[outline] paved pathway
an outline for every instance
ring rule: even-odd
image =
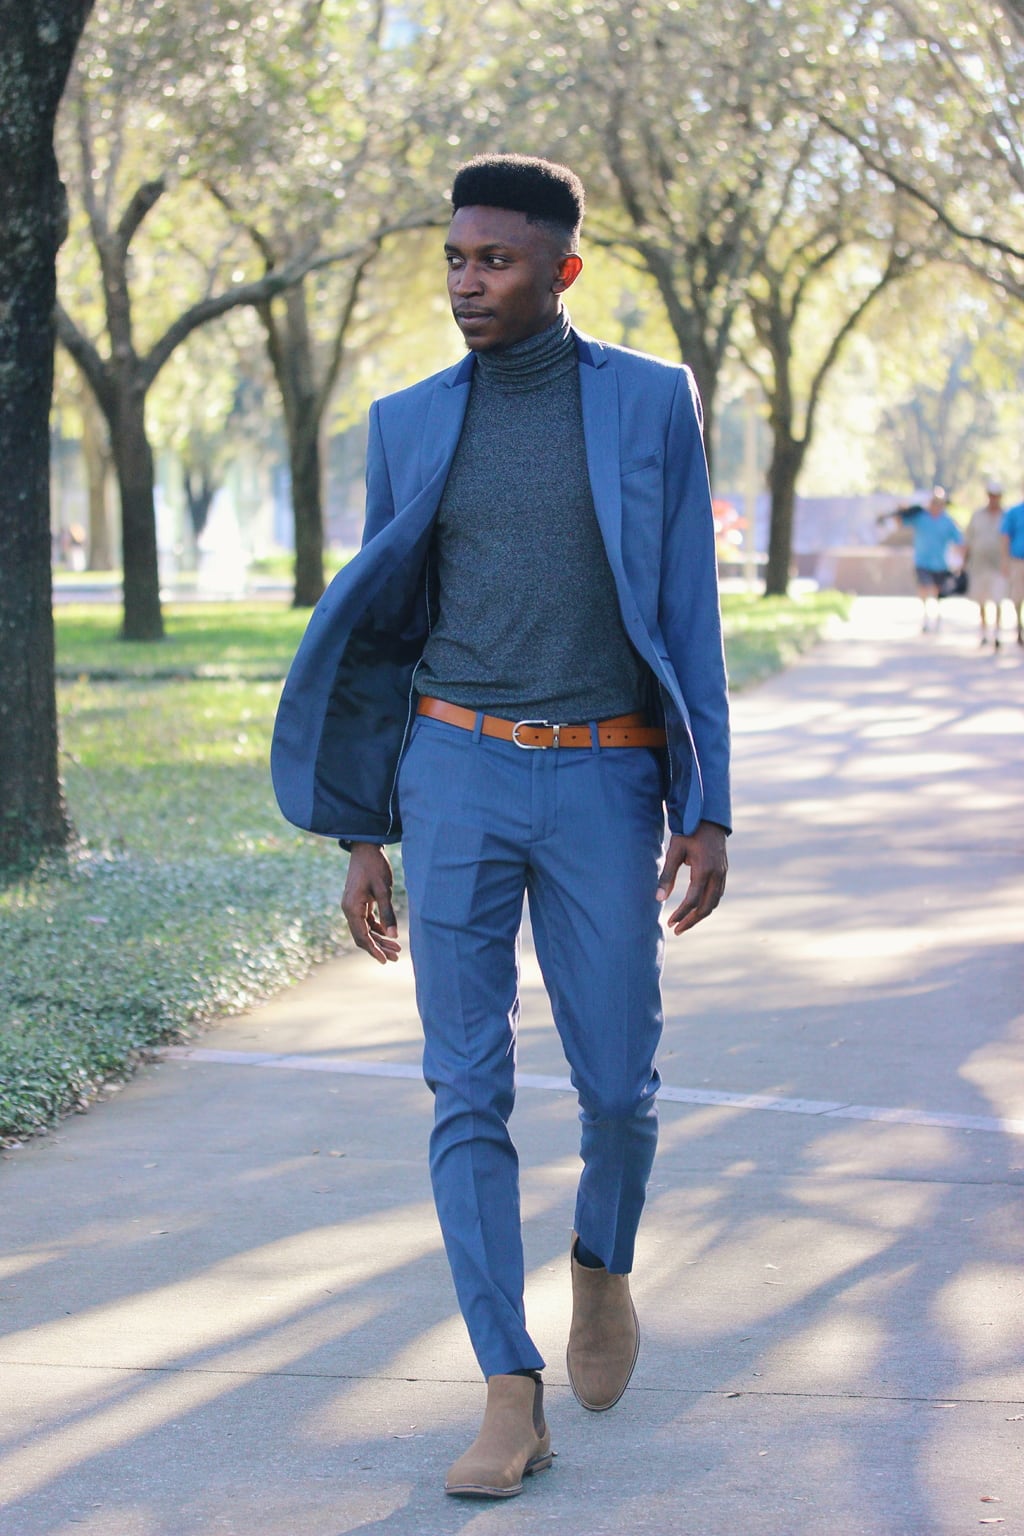
[[[523,1152],[530,1323],[549,1359],[548,1401],[558,1461],[509,1505],[458,1504],[438,1493],[442,1470],[474,1433],[482,1392],[452,1297],[430,1202],[423,1150],[429,1122],[407,966],[379,972],[360,956],[344,957],[263,1009],[205,1033],[190,1056],[172,1052],[108,1103],[0,1162],[0,1531],[5,1536],[325,1536],[657,1532],[677,1536],[966,1536],[988,1521],[1024,1533],[1024,1025],[1020,939],[1024,892],[1024,653],[980,653],[967,603],[949,603],[940,636],[919,636],[913,603],[860,600],[853,622],[785,675],[736,701],[737,822],[728,899],[713,920],[669,947],[661,1146],[634,1277],[645,1342],[633,1387],[613,1414],[585,1415],[566,1388],[567,1240],[576,1170],[574,1111],[532,955],[526,953],[517,1134]]]

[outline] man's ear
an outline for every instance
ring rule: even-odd
[[[558,293],[563,292],[572,286],[582,270],[583,266],[582,258],[577,254],[571,254],[562,258],[558,269],[558,275],[551,291]]]

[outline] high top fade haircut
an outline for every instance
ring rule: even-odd
[[[459,169],[454,179],[451,196],[453,213],[466,206],[490,206],[523,213],[529,222],[547,225],[568,239],[570,249],[575,252],[585,207],[584,187],[578,176],[566,166],[542,159],[514,154],[476,156]]]

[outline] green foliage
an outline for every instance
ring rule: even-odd
[[[1024,296],[1024,247],[1019,199],[1024,186],[1024,165],[1020,153],[1022,121],[1019,82],[1024,52],[1024,33],[1019,6],[1007,8],[986,0],[905,0],[902,4],[864,10],[864,25],[851,32],[843,58],[843,71],[829,96],[819,98],[821,115],[899,187],[909,193],[932,220],[949,258],[983,274],[1017,298]]]
[[[287,829],[273,805],[266,767],[277,682],[156,682],[129,676],[115,683],[70,683],[60,690],[67,796],[82,842],[74,856],[0,889],[0,1137],[24,1137],[92,1097],[104,1080],[124,1074],[145,1048],[213,1018],[244,1008],[297,977],[335,948],[343,861],[336,847]],[[223,666],[251,645],[239,671],[267,665],[270,632],[276,630],[279,653],[293,648],[298,618],[281,608],[262,636],[257,624],[224,625]],[[81,667],[90,653],[88,625],[68,626],[63,635],[85,635],[75,659]]]
[[[816,642],[831,620],[848,616],[851,600],[847,595],[833,591],[822,591],[795,597],[756,597],[745,594],[723,593],[722,605],[726,642],[726,655],[730,686],[733,692],[760,681],[783,668]]]
[[[308,612],[276,604],[255,602],[197,603],[168,606],[167,634],[159,645],[117,639],[120,613],[114,606],[96,603],[60,605],[55,614],[58,674],[67,680],[80,676],[116,678],[230,678],[283,677],[308,620]]]
[[[117,611],[112,605],[57,609],[58,652],[68,680],[60,689],[67,798],[82,842],[74,854],[0,890],[0,1140],[27,1137],[92,1099],[106,1081],[125,1076],[146,1049],[252,1004],[299,977],[338,946],[337,907],[345,865],[335,846],[288,829],[274,806],[266,767],[279,683],[306,618],[280,604],[196,605],[172,611],[169,638],[158,647],[114,641]],[[847,599],[826,592],[798,600],[725,595],[728,664],[734,688],[771,673],[814,638],[831,615],[844,612]],[[191,678],[161,681],[157,675],[167,656]],[[107,681],[84,680],[83,673],[110,673]]]

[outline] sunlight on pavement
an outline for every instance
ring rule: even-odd
[[[1021,1346],[1021,1318],[1024,1313],[1024,1279],[1021,1271],[1022,1243],[1020,1232],[1001,1234],[1009,1252],[1006,1264],[980,1263],[965,1267],[949,1279],[934,1301],[933,1320],[954,1349],[965,1377],[971,1382],[971,1390],[984,1395],[1012,1396],[1020,1392]]]
[[[431,1210],[412,1206],[396,1219],[396,1213],[315,1229],[230,1257],[196,1275],[4,1337],[2,1348],[5,1364],[27,1366],[60,1358],[63,1369],[39,1377],[35,1397],[21,1402],[20,1446],[0,1462],[3,1484],[9,1496],[21,1495],[80,1463],[159,1428],[170,1420],[250,1384],[253,1377],[287,1372],[333,1341],[375,1329],[393,1304],[390,1292],[377,1289],[380,1277],[394,1268],[415,1263],[440,1244]]]

